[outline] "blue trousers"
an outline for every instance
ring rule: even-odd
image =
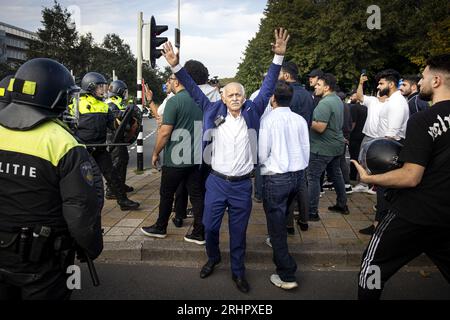
[[[219,246],[219,241],[220,229],[225,210],[228,208],[231,264],[232,273],[239,278],[245,276],[245,268],[244,264],[246,244],[246,233],[249,219],[252,208],[252,183],[250,178],[239,182],[230,182],[211,174],[206,181],[205,205],[204,209],[203,222],[205,228],[206,248],[209,260],[218,261],[221,257]]]
[[[337,196],[337,205],[343,207],[347,205],[347,198],[345,190],[345,185],[340,166],[340,156],[333,157],[320,155],[311,153],[307,173],[309,196],[309,214],[318,214],[318,209],[320,194],[320,178],[322,174],[326,169],[328,164],[330,165],[332,177]]]
[[[295,261],[288,251],[286,223],[289,215],[289,208],[296,198],[301,186],[302,182],[305,178],[304,171],[298,171],[296,172],[290,172],[282,174],[268,175],[263,176],[264,181],[263,188],[263,204],[266,216],[268,231],[273,250],[273,260],[276,266],[277,273],[283,281],[290,282],[296,281],[295,273],[298,268]]]

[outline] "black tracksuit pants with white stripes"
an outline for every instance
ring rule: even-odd
[[[413,224],[399,217],[396,213],[390,211],[387,215],[377,227],[363,255],[361,268],[359,276],[359,288],[358,295],[359,299],[379,299],[381,295],[384,284],[401,268],[409,262],[424,252],[434,262],[448,282],[450,283],[450,228],[443,228],[419,225]]]

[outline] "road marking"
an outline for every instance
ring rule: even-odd
[[[149,138],[154,135],[157,131],[157,129],[156,129],[150,133],[144,138],[143,137],[143,141],[147,140]],[[133,150],[136,149],[137,145],[137,142],[136,142],[129,148],[131,149],[127,152],[129,153]]]

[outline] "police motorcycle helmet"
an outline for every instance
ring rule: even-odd
[[[95,72],[89,72],[82,78],[81,85],[81,94],[89,94],[100,100],[101,100],[105,97],[101,96],[98,96],[96,90],[97,92],[97,87],[103,85],[105,86],[105,94],[106,92],[107,81],[106,79],[102,74]]]
[[[7,89],[10,93],[11,97],[11,102],[0,111],[0,123],[9,129],[28,130],[36,126],[50,118],[56,118],[67,109],[68,105],[74,96],[75,98],[81,89],[75,85],[73,77],[66,67],[54,60],[46,58],[37,58],[25,62],[17,71],[13,78],[11,78]]]
[[[10,76],[7,76],[0,81],[0,110],[2,109],[9,104],[11,99],[11,95],[9,91],[7,90],[11,79],[12,77],[13,79],[13,75],[8,75]]]
[[[375,174],[382,174],[402,167],[404,165],[399,160],[399,156],[403,145],[394,140],[385,138],[378,138],[366,143],[361,149],[359,156],[359,162],[364,167],[368,174],[374,175]]]
[[[128,88],[125,82],[121,80],[116,80],[112,82],[111,82],[109,87],[108,96],[109,98],[114,97],[119,97],[125,100],[127,99],[128,95]]]

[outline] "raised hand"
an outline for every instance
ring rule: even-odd
[[[174,51],[172,44],[169,41],[163,44],[163,55],[170,66],[173,67],[177,66],[179,63],[179,57],[177,52],[177,55]]]
[[[148,87],[148,84],[145,84],[144,89],[145,93],[146,101],[151,102],[153,99],[153,94],[152,90]]]
[[[271,44],[272,46],[272,50],[275,54],[284,56],[286,52],[287,44],[290,38],[290,36],[287,31],[286,29],[281,28],[274,30],[275,38],[275,42]]]

